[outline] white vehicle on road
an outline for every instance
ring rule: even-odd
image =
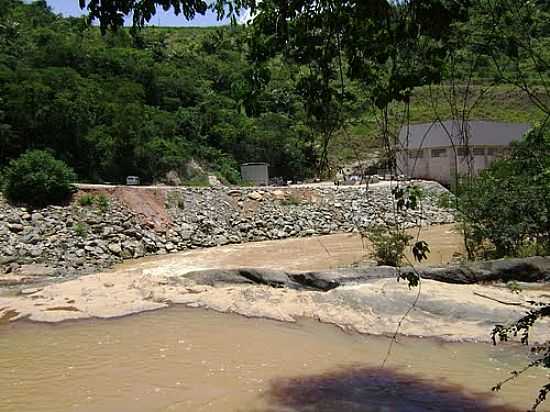
[[[140,178],[137,176],[127,176],[126,181],[126,185],[140,185]]]

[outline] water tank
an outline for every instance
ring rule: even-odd
[[[247,182],[251,182],[258,186],[267,186],[269,183],[269,164],[261,162],[254,162],[248,163],[241,164],[241,177],[243,181]]]

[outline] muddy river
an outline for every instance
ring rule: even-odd
[[[483,344],[454,344],[425,339],[402,338],[394,345],[386,367],[380,368],[388,348],[388,338],[346,334],[335,327],[309,320],[292,324],[175,306],[169,309],[110,320],[71,321],[53,325],[24,322],[0,325],[0,412],[38,411],[51,412],[76,411],[265,411],[403,411],[526,410],[541,384],[547,381],[544,370],[531,371],[499,394],[491,394],[490,387],[512,369],[519,368],[525,360],[526,349],[518,346],[494,346]]]
[[[323,270],[359,264],[369,260],[372,247],[368,241],[355,233],[348,233],[302,238],[295,238],[248,243],[194,250],[161,256],[153,256],[129,261],[117,266],[117,270],[141,268],[156,271],[175,271],[217,268],[251,267],[290,270]],[[464,255],[463,238],[454,224],[427,226],[420,233],[420,239],[425,240],[430,246],[431,251],[423,264],[435,266],[450,263],[455,255]],[[414,261],[411,251],[407,247],[406,256],[409,261]],[[411,235],[418,236],[418,228],[406,231]]]

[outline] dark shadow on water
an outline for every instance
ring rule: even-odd
[[[272,382],[267,395],[272,411],[318,412],[333,412],[337,411],[354,412],[415,412],[434,411],[457,412],[467,411],[504,412],[517,412],[518,410],[509,407],[490,405],[491,394],[473,394],[464,392],[460,386],[448,384],[440,381],[432,381],[390,369],[372,368],[347,368],[325,374],[281,379]]]

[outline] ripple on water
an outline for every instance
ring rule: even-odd
[[[506,404],[526,410],[546,377],[542,371],[534,370],[530,373],[535,379],[525,378],[495,396],[489,392],[491,386],[525,361],[525,349],[519,347],[466,344],[449,344],[429,339],[402,339],[394,346],[387,370],[378,368],[387,351],[388,339],[344,333],[337,328],[312,321],[302,321],[292,324],[176,307],[167,310],[112,320],[77,321],[53,325],[18,322],[0,327],[0,382],[10,382],[1,388],[0,412],[36,411],[43,412],[119,412],[202,411],[218,412],[283,411],[287,412],[380,411],[512,411]]]

